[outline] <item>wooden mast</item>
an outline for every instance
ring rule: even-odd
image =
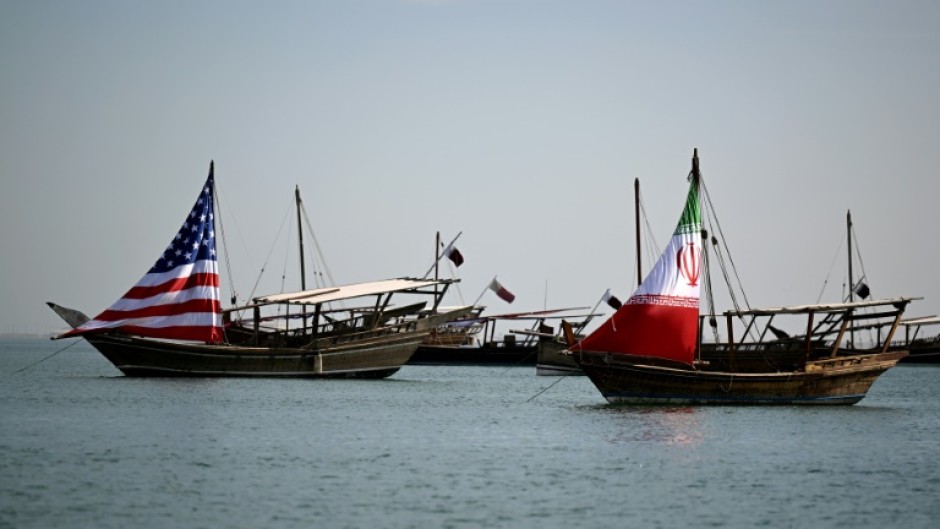
[[[854,285],[852,265],[852,223],[850,209],[847,212],[847,229],[848,267],[848,277],[849,303],[854,302]],[[854,349],[854,325],[850,326],[849,343],[850,347]]]
[[[434,277],[435,281],[439,279],[439,261],[441,257],[440,252],[440,244],[441,246],[440,237],[440,233],[441,232],[437,231],[435,241],[435,254]]]
[[[435,241],[435,250],[434,273],[434,279],[436,283],[439,279],[439,262],[441,257],[440,252],[440,247],[441,243],[440,238],[440,233],[441,232],[437,231]],[[438,286],[435,282],[434,288],[435,299],[437,299]]]
[[[300,257],[300,265],[301,291],[306,290],[305,271],[304,250],[302,222],[301,215],[301,206],[302,202],[300,197],[299,186],[295,186],[295,197],[297,212],[298,234]]]
[[[696,190],[696,200],[698,200],[700,176],[699,169],[699,161],[697,148],[693,148],[693,152],[691,178]],[[729,316],[727,320],[728,340],[729,367],[734,367],[734,346],[732,318]],[[701,361],[702,329],[704,319],[699,315],[696,320],[698,327],[695,356]],[[707,254],[707,243],[703,245],[703,256]]]
[[[640,198],[639,200],[640,186],[639,179],[635,177],[635,220],[636,242],[637,279],[637,287],[639,287],[642,282],[642,269],[641,246],[640,234],[641,230],[640,225]]]
[[[301,291],[306,290],[305,269],[304,252],[302,219],[301,218],[301,207],[302,203],[299,191],[299,185],[295,187],[295,199],[297,212],[298,234],[299,245],[300,263]],[[302,305],[302,332],[306,333],[306,306]]]

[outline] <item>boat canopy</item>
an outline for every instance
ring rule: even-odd
[[[790,306],[771,308],[758,308],[743,310],[730,310],[723,313],[727,316],[742,316],[755,315],[753,316],[780,314],[804,314],[812,312],[816,313],[825,312],[843,312],[860,308],[893,305],[905,305],[911,301],[923,299],[922,297],[899,297],[886,299],[861,301],[845,303],[837,303],[817,304]]]
[[[506,313],[494,315],[487,315],[481,316],[481,319],[494,320],[517,320],[526,319],[531,320],[548,319],[566,317],[563,315],[558,314],[572,311],[589,309],[589,307],[571,307],[569,308],[547,309],[543,310],[511,313]],[[575,317],[568,314],[567,317]]]
[[[447,285],[459,281],[458,279],[448,279],[430,280],[410,278],[398,278],[372,282],[358,283],[341,286],[262,296],[254,298],[254,302],[258,304],[286,303],[293,304],[317,304],[367,296],[406,291],[418,292],[422,288],[438,285]]]

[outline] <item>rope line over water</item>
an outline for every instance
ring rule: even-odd
[[[18,370],[10,374],[12,375],[17,374],[28,369],[33,367],[55,356],[71,347],[76,344],[80,342],[83,338],[78,338],[70,344],[43,358]]]

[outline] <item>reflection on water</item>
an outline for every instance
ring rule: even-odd
[[[675,407],[645,407],[614,405],[606,405],[596,408],[605,419],[617,427],[609,441],[614,443],[653,442],[664,443],[669,445],[686,446],[694,445],[704,440],[704,434],[697,408],[689,406]]]

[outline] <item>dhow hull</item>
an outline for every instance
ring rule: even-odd
[[[577,356],[581,367],[609,403],[617,404],[748,405],[796,405],[811,404],[834,405],[852,405],[863,399],[871,386],[878,377],[907,355],[905,351],[857,355],[807,362],[805,370],[792,372],[748,373],[713,372],[645,364],[640,360],[617,359],[615,355],[596,353],[583,353]]]
[[[243,346],[189,344],[137,338],[102,335],[85,337],[89,342],[118,369],[128,376],[199,377],[324,377],[385,378],[397,372],[410,358],[427,333],[413,333],[401,336],[393,335],[372,340],[334,346],[326,350],[316,351],[298,348],[251,347]]]
[[[553,340],[543,340],[538,343],[538,350],[536,368],[536,372],[537,376],[582,376],[585,374],[574,359],[572,354],[567,353],[567,345]]]

